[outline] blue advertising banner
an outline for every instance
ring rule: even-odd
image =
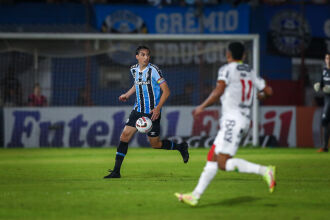
[[[276,7],[264,6],[263,11],[269,27],[272,29],[275,28],[274,25],[291,30],[298,27],[301,22],[304,26],[303,29],[310,35],[314,37],[320,37],[324,38],[326,37],[330,38],[330,5],[306,5],[303,14],[301,6],[297,5],[277,6]]]
[[[225,34],[238,34],[249,33],[249,27],[250,7],[245,4],[241,4],[235,8],[229,5],[222,5],[211,7],[205,7],[202,12],[198,12],[196,8],[192,7],[176,7],[172,6],[157,8],[159,7],[132,5],[94,5],[95,19],[95,24],[97,29],[103,32],[120,33],[146,33],[169,34],[178,34],[185,33],[189,34],[200,33],[210,33],[214,34],[218,33]]]
[[[311,58],[324,59],[324,55],[326,51],[330,52],[330,5],[306,5],[303,13],[300,5],[270,6],[263,5],[263,6],[251,9],[251,33],[256,33],[260,35],[260,73],[270,79],[283,80],[292,80],[292,62],[291,57],[300,57],[304,47],[304,58]]]
[[[57,4],[35,3],[22,3],[16,4],[1,5],[0,10],[0,25],[7,24],[86,24],[86,10],[84,4],[73,4],[69,3],[63,4]]]

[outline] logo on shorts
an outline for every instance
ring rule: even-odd
[[[233,133],[233,129],[236,123],[234,120],[226,120],[225,125],[225,135],[224,137],[225,141],[230,142],[228,143],[232,143]]]
[[[156,135],[156,132],[150,132],[150,135]]]

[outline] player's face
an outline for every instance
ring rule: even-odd
[[[41,91],[40,92],[40,87],[36,86],[34,89],[34,94],[36,95],[40,95]]]
[[[144,66],[148,65],[148,64],[150,60],[150,55],[148,50],[144,49],[140,50],[138,55],[136,55],[136,59],[138,60],[139,65]]]
[[[326,54],[325,58],[325,62],[328,67],[330,66],[330,54]]]
[[[228,63],[233,61],[232,55],[230,51],[228,49],[226,52],[226,58]]]

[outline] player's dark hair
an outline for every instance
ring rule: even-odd
[[[243,44],[239,42],[233,42],[229,44],[228,49],[231,52],[233,59],[237,60],[241,60],[243,57],[245,50],[245,48]]]
[[[149,56],[151,52],[150,50],[147,46],[141,45],[142,46],[138,46],[136,50],[136,55],[138,55],[141,50],[148,50]]]

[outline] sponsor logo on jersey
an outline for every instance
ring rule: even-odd
[[[139,81],[135,83],[138,85],[147,85],[151,84],[150,80],[146,81]]]
[[[240,74],[241,77],[246,77],[248,75],[246,73],[242,72]]]

